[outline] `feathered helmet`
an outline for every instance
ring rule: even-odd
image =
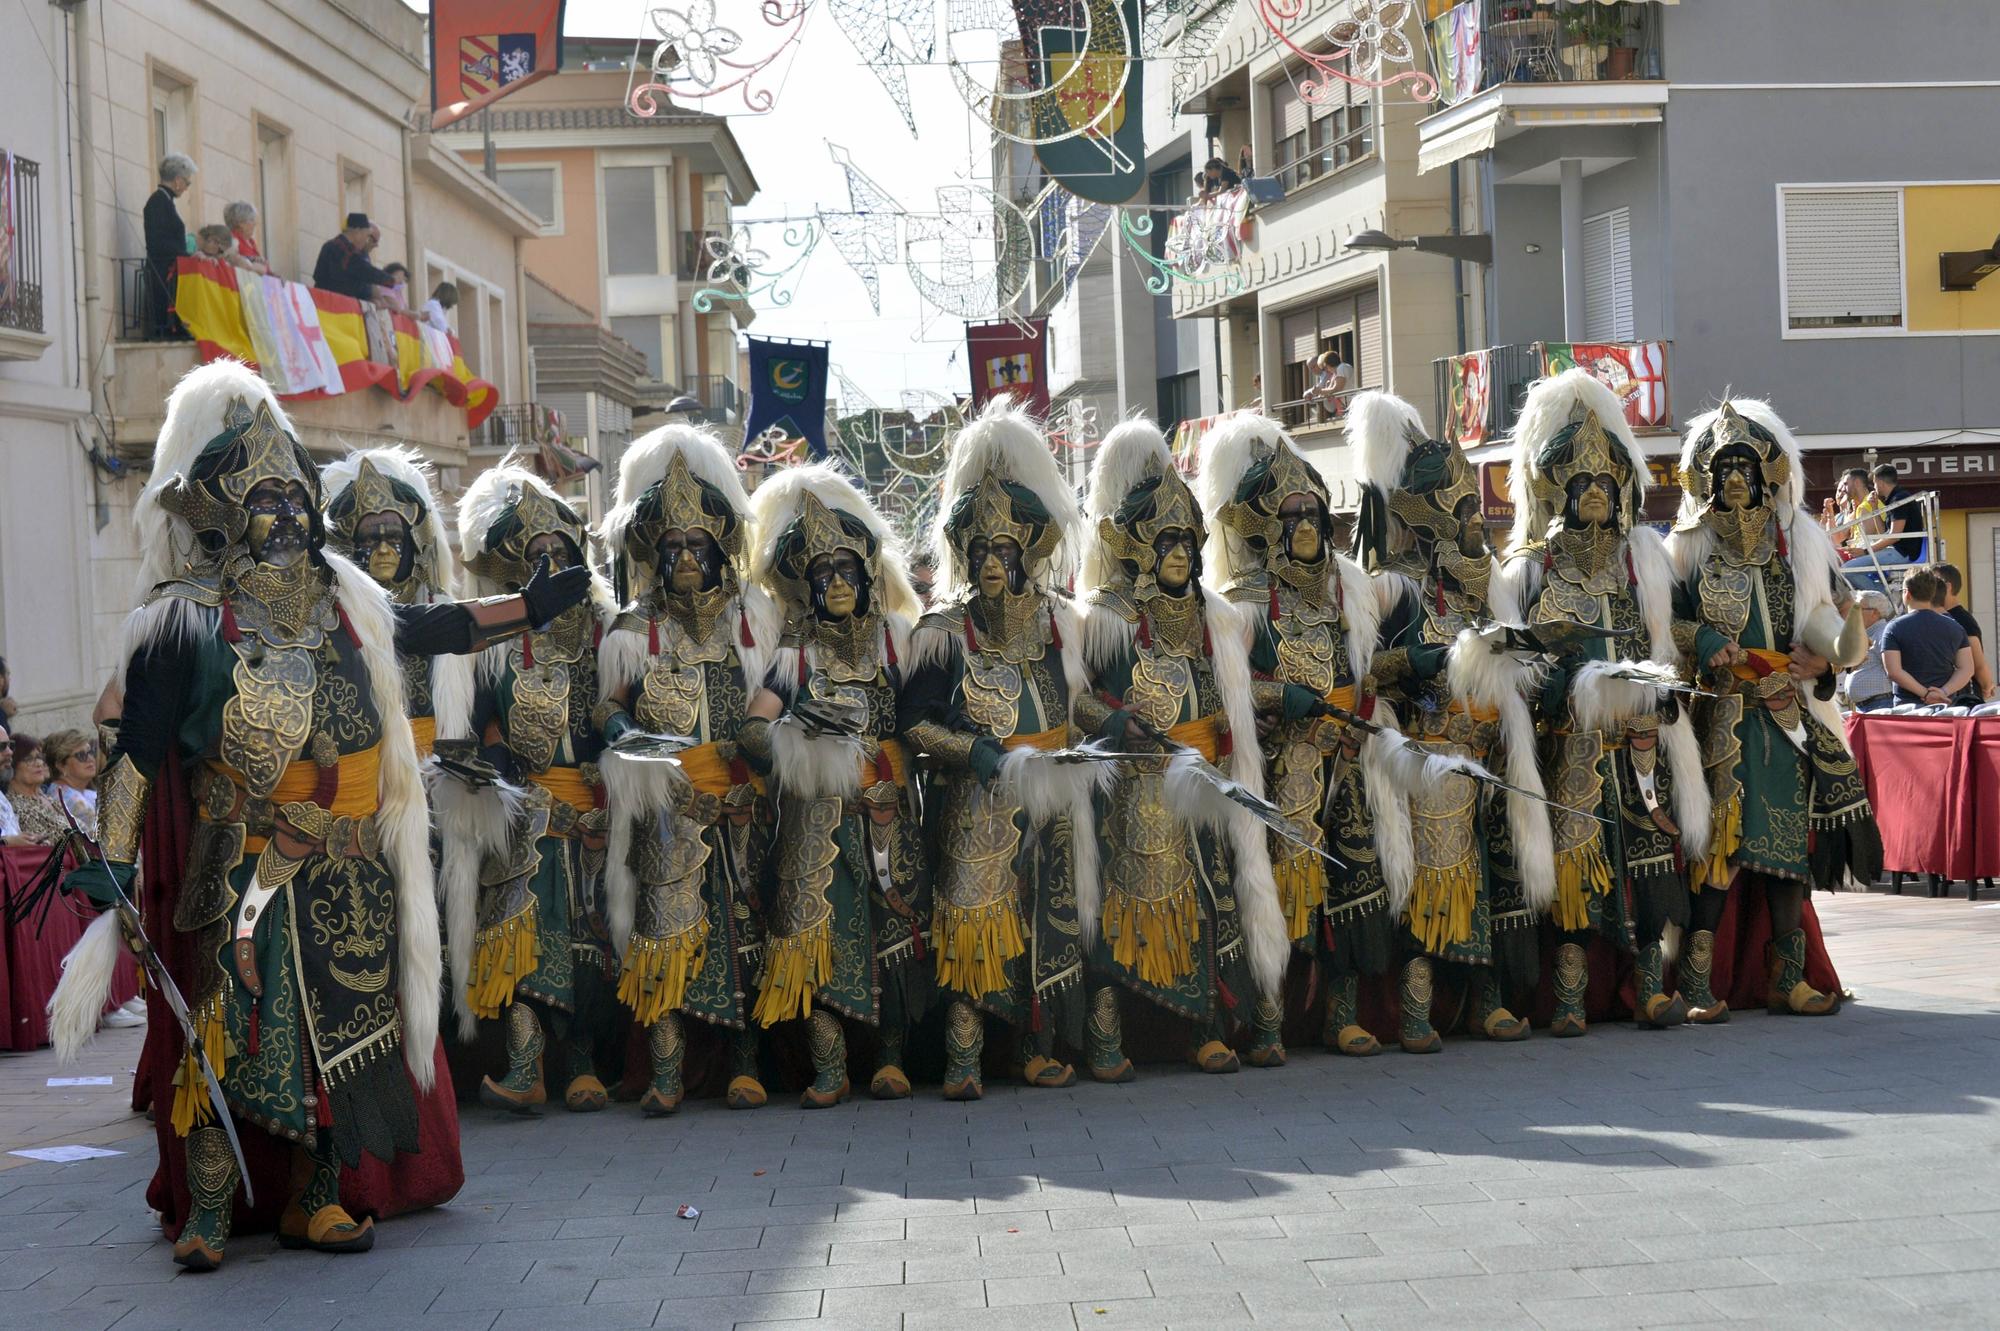
[[[856,609],[860,616],[881,612],[912,616],[921,608],[907,575],[905,551],[881,515],[847,473],[825,462],[787,468],[760,485],[751,499],[752,522],[759,536],[754,569],[756,579],[780,598],[793,616],[802,615],[812,603],[807,572],[814,560],[844,549],[860,559],[870,583]]]
[[[1142,585],[1152,581],[1158,560],[1154,542],[1164,530],[1182,529],[1193,533],[1191,578],[1200,576],[1199,550],[1207,534],[1201,510],[1187,484],[1177,472],[1161,431],[1151,420],[1139,415],[1116,426],[1100,446],[1094,461],[1087,510],[1094,540],[1085,570],[1085,581],[1096,587],[1130,576]]]
[[[1428,572],[1430,547],[1455,541],[1461,526],[1460,510],[1468,499],[1477,504],[1480,490],[1473,469],[1456,444],[1429,437],[1414,406],[1386,392],[1372,391],[1357,395],[1348,413],[1348,440],[1359,449],[1358,477],[1364,487],[1356,531],[1356,558],[1370,573],[1386,568],[1420,578]],[[1392,515],[1416,538],[1413,548],[1402,545],[1393,529]]]
[[[217,560],[224,551],[243,542],[249,527],[248,495],[264,481],[302,484],[310,499],[309,532],[311,555],[317,560],[324,538],[321,483],[317,468],[297,438],[266,380],[237,361],[224,360],[201,366],[184,376],[170,395],[151,477],[135,508],[151,583],[170,575],[176,562],[185,570]]]
[[[941,500],[931,539],[936,566],[948,573],[950,586],[962,586],[973,577],[966,553],[973,541],[1007,537],[1019,543],[1028,575],[1062,583],[1074,569],[1074,536],[1080,523],[1077,502],[1034,418],[1004,395],[995,399],[954,437],[940,493]]]
[[[403,585],[430,595],[450,590],[450,543],[435,496],[429,463],[414,448],[384,447],[353,452],[328,464],[321,474],[326,493],[325,518],[330,538],[349,551],[355,547],[359,525],[366,517],[391,512],[404,521],[412,541],[409,568]]]
[[[614,563],[616,590],[622,604],[661,576],[657,564],[660,538],[669,530],[701,530],[708,534],[725,555],[724,583],[747,572],[750,543],[750,501],[730,453],[710,430],[689,424],[668,424],[635,440],[623,454],[613,505],[603,521],[602,535],[607,553]]]
[[[1688,428],[1678,468],[1683,494],[1677,526],[1684,529],[1697,525],[1713,504],[1714,463],[1722,453],[1738,448],[1748,450],[1760,467],[1767,503],[1782,512],[1794,511],[1804,501],[1804,481],[1799,444],[1789,428],[1767,402],[1758,399],[1730,397],[1714,409],[1695,417]]]
[[[1204,434],[1200,443],[1199,489],[1202,506],[1221,538],[1220,575],[1237,579],[1256,569],[1272,550],[1281,548],[1283,523],[1278,510],[1294,494],[1316,498],[1323,514],[1331,511],[1331,489],[1278,423],[1262,414],[1246,412],[1227,417]]]
[[[568,543],[574,565],[585,564],[585,527],[580,517],[544,480],[516,464],[507,461],[477,477],[458,503],[460,558],[467,570],[491,592],[523,585],[533,573],[528,548],[544,535],[558,535]]]
[[[1510,545],[1518,548],[1542,539],[1563,519],[1571,483],[1581,477],[1613,477],[1617,493],[1619,527],[1628,533],[1639,519],[1649,478],[1644,451],[1627,423],[1615,393],[1586,369],[1575,367],[1531,385],[1512,435],[1509,486],[1515,513]]]

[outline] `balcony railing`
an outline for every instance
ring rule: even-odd
[[[1433,361],[1436,415],[1443,437],[1469,448],[1504,440],[1516,423],[1529,385],[1539,378],[1579,365],[1589,369],[1619,397],[1627,421],[1638,434],[1671,432],[1673,421],[1667,381],[1669,341],[1616,343],[1536,343],[1499,346]]]
[[[712,374],[684,377],[678,392],[697,397],[703,405],[702,419],[715,424],[728,423],[733,414],[739,414],[742,402],[737,385],[728,376]]]
[[[120,294],[119,313],[120,341],[186,341],[190,336],[173,312],[172,275],[162,279],[144,258],[122,258],[117,260]]]
[[[1591,82],[1663,78],[1660,5],[1645,0],[1625,0],[1612,4],[1581,0],[1570,3],[1534,3],[1529,0],[1467,0],[1427,23],[1433,65],[1446,105],[1462,101],[1493,87],[1509,84]]]
[[[41,334],[44,326],[38,162],[0,152],[0,187],[11,182],[11,191],[0,199],[0,327]]]

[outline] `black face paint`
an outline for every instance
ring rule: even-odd
[[[244,500],[248,515],[247,542],[252,554],[259,562],[276,565],[291,564],[307,552],[311,538],[311,499],[303,485],[296,481],[285,483],[274,479],[258,483]]]
[[[1566,525],[1575,528],[1594,525],[1614,526],[1618,519],[1618,485],[1613,475],[1601,474],[1572,477],[1565,489],[1566,500],[1564,514]],[[1605,517],[1601,521],[1584,519],[1581,510],[1584,499],[1594,491],[1603,493]]]
[[[1741,480],[1747,492],[1744,508],[1763,507],[1765,488],[1761,465],[1754,452],[1747,445],[1733,444],[1717,454],[1711,463],[1712,493],[1723,508],[1735,507],[1724,500],[1729,481],[1733,479]]]
[[[815,614],[823,620],[834,621],[865,613],[868,578],[863,561],[852,552],[841,550],[814,559],[806,572]]]
[[[990,541],[983,537],[974,537],[967,545],[967,566],[975,582],[980,582],[989,556],[997,560],[1004,574],[1008,591],[1017,595],[1025,589],[1026,575],[1021,546],[1011,538],[1002,537]]]
[[[365,570],[378,582],[388,585],[402,582],[410,576],[415,554],[407,522],[397,513],[378,513],[366,517],[357,524],[352,550],[354,562]]]
[[[685,530],[671,529],[662,534],[658,547],[658,565],[661,577],[672,590],[674,574],[684,553],[692,557],[701,574],[700,590],[709,591],[720,585],[723,568],[722,548],[707,531],[698,528]]]
[[[1315,496],[1295,494],[1287,497],[1280,506],[1278,514],[1281,525],[1281,546],[1289,557],[1304,563],[1317,563],[1325,557],[1328,524],[1324,507]],[[1302,528],[1307,529],[1313,538],[1309,543],[1312,553],[1302,558],[1297,552],[1298,534]]]

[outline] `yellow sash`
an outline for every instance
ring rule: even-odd
[[[722,757],[717,742],[709,742],[683,751],[678,755],[683,772],[697,792],[725,797],[736,784],[731,771],[731,763]],[[761,795],[766,789],[764,778],[751,771],[748,783]]]
[[[595,807],[595,796],[593,788],[584,778],[578,768],[570,766],[552,766],[544,771],[529,774],[530,781],[579,812],[587,812]]]
[[[1226,720],[1219,712],[1174,725],[1166,731],[1169,741],[1197,750],[1205,760],[1213,764],[1218,761],[1223,740],[1228,733]]]
[[[333,793],[331,799],[319,806],[335,817],[361,818],[379,811],[380,745],[356,752],[340,755],[333,766]],[[268,799],[273,808],[289,803],[313,801],[320,788],[322,768],[312,760],[298,759],[288,764]],[[247,789],[241,773],[216,760],[209,760],[209,766],[232,782],[240,790]],[[245,854],[260,854],[269,838],[263,835],[250,835],[245,840]]]
[[[436,728],[436,721],[434,716],[415,716],[410,718],[410,724],[418,757],[420,761],[431,756],[434,748]]]
[[[1062,748],[1068,742],[1068,727],[1064,725],[1031,734],[1015,734],[1002,741],[1004,747],[1009,750],[1031,747],[1043,751],[1051,751]]]

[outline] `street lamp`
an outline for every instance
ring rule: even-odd
[[[1489,233],[1426,235],[1403,239],[1394,237],[1380,230],[1370,229],[1358,233],[1348,239],[1344,248],[1349,251],[1391,251],[1401,249],[1412,249],[1418,252],[1436,254],[1459,261],[1490,265],[1492,261],[1492,239]]]

